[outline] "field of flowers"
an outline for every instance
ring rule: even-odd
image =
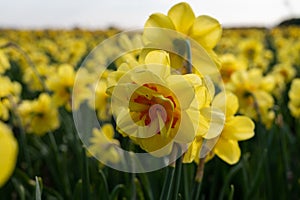
[[[270,28],[222,28],[218,21],[212,17],[201,15],[197,17],[187,3],[180,3],[170,9],[168,15],[155,13],[149,17],[143,30],[124,34],[116,29],[94,31],[77,29],[71,30],[0,30],[0,199],[219,199],[300,199],[300,26],[286,26]],[[139,158],[138,153],[143,153],[143,160]]]

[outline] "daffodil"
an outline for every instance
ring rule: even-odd
[[[274,94],[277,99],[283,98],[281,97],[282,93],[286,88],[287,83],[288,83],[294,78],[296,74],[296,70],[290,63],[286,62],[284,63],[279,63],[274,66],[273,66],[272,70],[270,74],[274,77],[275,83],[276,84],[275,88],[272,93]]]
[[[57,107],[53,104],[51,97],[47,94],[46,93],[42,93],[36,100],[25,100],[19,105],[18,110],[18,114],[20,115],[22,124],[26,131],[26,132],[31,133],[38,135],[43,135],[49,131],[52,131],[58,128],[60,124],[59,120],[58,111]]]
[[[260,121],[270,128],[275,117],[275,114],[273,110],[274,103],[274,99],[271,94],[272,90],[273,90],[275,85],[275,79],[271,76],[263,76],[263,72],[262,69],[255,68],[248,71],[242,70],[234,72],[231,76],[230,82],[226,83],[226,89],[234,93],[238,97],[239,101],[239,112],[255,120]]]
[[[236,115],[239,106],[238,99],[233,93],[225,92],[217,94],[212,103],[212,106],[219,109],[225,111],[226,120],[225,121],[224,127],[221,132],[220,136],[216,139],[217,141],[213,143],[214,145],[212,148],[210,153],[203,156],[207,156],[207,161],[212,158],[213,155],[216,155],[229,164],[234,164],[238,162],[240,158],[241,154],[240,147],[239,149],[238,141],[247,140],[254,136],[254,124],[250,118],[245,116]],[[184,156],[183,162],[187,163],[194,161],[198,162],[202,152],[201,151],[205,150],[204,143],[209,142],[202,137],[196,137],[195,139]],[[224,98],[226,102],[224,105]]]
[[[116,117],[117,129],[123,136],[128,136],[144,150],[156,156],[161,156],[169,154],[172,150],[173,142],[185,145],[192,142],[198,130],[200,114],[199,109],[203,102],[198,103],[195,93],[196,87],[205,87],[199,76],[194,74],[180,75],[172,75],[171,71],[169,55],[164,51],[152,51],[146,56],[145,65],[132,68],[125,73],[125,71],[118,71],[111,73],[111,75],[108,92],[111,96],[113,113]]]
[[[223,101],[224,97],[223,95],[226,95],[226,119],[224,127],[216,144],[214,148],[214,153],[223,160],[229,164],[234,164],[238,162],[240,158],[241,153],[239,148],[238,141],[248,140],[254,136],[254,126],[255,128],[253,121],[249,117],[245,116],[236,115],[239,106],[238,99],[234,94],[230,93],[222,93],[217,95],[213,101],[212,105],[220,108],[224,105]]]
[[[297,78],[293,80],[291,86],[289,93],[288,93],[290,101],[289,99],[289,101],[288,106],[292,116],[299,118],[300,116],[300,98],[299,94],[300,88],[300,78]]]
[[[7,125],[0,121],[0,172],[0,188],[8,181],[13,172],[14,171],[17,160],[18,150],[18,144],[11,130]]]
[[[0,74],[3,74],[6,70],[10,68],[10,64],[8,59],[5,53],[1,50],[0,51]]]
[[[183,2],[175,5],[169,10],[167,15],[160,13],[155,13],[151,15],[148,19],[145,24],[145,28],[143,34],[143,39],[145,40],[146,44],[151,43],[161,44],[162,48],[165,41],[169,36],[172,40],[173,35],[170,37],[168,30],[173,30],[185,35],[187,40],[193,39],[201,45],[208,53],[218,66],[220,66],[219,60],[213,50],[213,49],[221,38],[222,30],[220,23],[215,19],[209,16],[205,15],[201,15],[196,17],[192,9],[189,4]],[[181,68],[183,64],[182,58],[174,53],[170,53],[172,67],[177,68]],[[183,41],[179,42],[175,36],[173,43],[176,47],[180,46]],[[160,28],[158,29],[152,29],[154,28]],[[185,38],[180,38],[181,40]]]
[[[19,98],[21,91],[21,85],[17,82],[13,82],[6,76],[1,76],[0,74],[0,119],[7,120],[8,120],[9,116],[9,111],[15,103],[16,105],[19,100]]]
[[[53,102],[58,106],[64,106],[69,110],[71,110],[71,93],[73,86],[75,78],[75,73],[74,69],[71,65],[67,64],[64,64],[59,66],[56,73],[49,77],[46,81],[46,85],[49,90],[53,92]]]
[[[48,77],[52,76],[55,72],[55,68],[52,66],[47,65],[43,64],[44,65],[37,65],[36,69],[36,73],[31,67],[26,68],[24,72],[23,79],[26,84],[30,90],[35,91],[42,91],[46,89],[43,84],[42,81]]]
[[[74,68],[68,64],[64,64],[59,66],[56,73],[48,77],[46,81],[46,85],[49,90],[53,92],[53,102],[58,106],[63,106],[70,111],[72,107],[72,93],[73,91],[73,96],[76,95],[76,98],[73,98],[74,102],[73,103],[73,109],[77,109],[84,100],[88,99],[91,94],[91,90],[88,86],[93,80],[92,75],[85,69],[80,69],[77,77]],[[77,87],[73,88],[75,80],[77,81]]]
[[[232,54],[225,54],[220,56],[221,64],[222,68],[221,66],[220,72],[222,77],[222,81],[225,83],[229,82],[230,80],[231,75],[236,71],[240,70],[244,70],[248,68],[247,67],[246,63],[243,62],[239,60]]]
[[[259,40],[255,38],[254,39],[250,38],[252,39],[242,39],[239,43],[237,47],[238,55],[239,59],[243,60],[243,62],[245,62],[249,68],[259,68],[263,70],[264,71],[266,71],[269,64],[273,57],[273,53],[269,50],[264,47],[264,44],[262,40]]]
[[[106,162],[116,163],[120,161],[120,158],[118,153],[116,147],[120,145],[118,140],[114,139],[114,129],[112,125],[110,124],[106,124],[102,126],[100,130],[95,128],[94,130],[93,128],[93,133],[90,139],[90,146],[88,146],[88,150],[90,154],[90,155],[94,156],[100,160],[103,164],[108,163]]]
[[[99,119],[103,120],[107,120],[110,119],[111,115],[111,110],[109,104],[109,96],[106,92],[107,88],[107,82],[104,80],[100,80],[95,88],[95,98],[93,98],[89,99],[89,106],[97,111],[97,115]]]

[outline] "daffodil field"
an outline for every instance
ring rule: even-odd
[[[167,200],[174,199],[300,199],[300,26],[281,26],[270,28],[223,28],[216,18],[197,13],[186,3],[175,4],[167,13],[153,13],[145,22],[144,29],[133,31],[124,31],[112,28],[107,30],[22,30],[0,29],[0,199],[102,199],[106,200],[125,199]]]

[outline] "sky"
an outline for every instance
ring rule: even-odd
[[[72,28],[76,27],[98,29],[103,29],[112,26],[124,29],[133,29],[142,28],[148,17],[153,13],[157,12],[166,13],[175,4],[183,1],[173,0],[79,0],[53,0],[49,1],[35,0],[0,0],[0,27],[21,28]],[[216,18],[224,27],[245,26],[262,26],[271,27],[276,25],[283,20],[292,17],[300,17],[300,0],[186,0],[185,2],[189,3],[195,12],[196,16],[205,14]]]

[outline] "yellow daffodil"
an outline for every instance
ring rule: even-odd
[[[297,78],[292,81],[292,82],[290,90],[288,94],[290,99],[288,104],[289,110],[290,108],[291,115],[297,118],[299,118],[300,116],[300,97],[299,93],[300,89],[300,78]]]
[[[18,150],[18,144],[16,140],[13,135],[13,134],[11,130],[7,125],[0,121],[0,172],[0,188],[6,183],[14,171],[17,160]]]
[[[71,110],[71,93],[73,86],[75,78],[75,73],[74,69],[71,65],[65,64],[59,66],[57,72],[51,76],[46,80],[46,86],[47,86],[49,90],[53,92],[53,102],[58,106],[64,106],[69,110]]]
[[[90,155],[94,156],[100,160],[104,164],[108,162],[115,163],[119,162],[120,158],[118,153],[115,147],[120,145],[118,140],[114,139],[113,140],[114,134],[114,129],[112,125],[110,124],[104,124],[101,129],[93,129],[93,134],[90,140],[90,145],[88,148]]]
[[[73,109],[77,110],[81,104],[83,102],[88,99],[92,96],[92,92],[90,87],[90,83],[92,83],[96,76],[90,73],[84,68],[80,68],[77,73],[78,73],[76,77],[76,87],[73,87],[72,95],[73,95],[72,101]],[[76,98],[73,97],[76,96]]]
[[[221,66],[220,72],[222,77],[222,81],[225,83],[229,82],[230,80],[231,75],[236,71],[241,70],[243,70],[247,69],[247,65],[243,62],[239,61],[233,54],[225,54],[220,56],[221,64],[222,68]]]
[[[252,39],[244,39],[240,41],[237,48],[238,54],[239,59],[246,63],[249,68],[259,68],[263,70],[264,71],[266,71],[268,66],[270,62],[273,57],[273,53],[269,50],[266,49],[262,40],[254,39],[250,38]]]
[[[44,88],[42,81],[48,77],[52,76],[55,72],[55,68],[53,66],[43,65],[38,65],[36,68],[36,72],[30,67],[26,68],[24,72],[23,79],[26,84],[30,90],[35,91],[42,91],[46,89],[47,88]]]
[[[109,104],[109,96],[106,92],[107,88],[107,82],[104,80],[100,80],[97,85],[95,89],[95,98],[91,98],[89,102],[89,106],[97,111],[97,115],[99,119],[103,120],[107,120],[110,119],[111,115],[111,110]]]
[[[19,100],[19,96],[21,92],[21,85],[17,82],[13,82],[6,76],[1,76],[0,74],[0,119],[7,120],[8,120],[9,116],[9,111],[14,104],[18,104],[17,103]]]
[[[126,73],[116,71],[111,74],[112,78],[108,78],[108,80],[116,78],[118,80],[111,80],[110,86],[107,90],[111,96],[113,105],[112,104],[113,113],[116,117],[117,126],[117,130],[125,136],[128,136],[145,150],[150,153],[156,156],[162,156],[170,153],[174,142],[181,144],[186,144],[192,142],[198,130],[200,113],[200,105],[204,102],[198,103],[195,93],[195,87],[204,87],[200,77],[194,74],[182,75],[171,75],[170,60],[168,54],[163,51],[151,51],[146,57],[145,64],[140,67],[134,67]]]
[[[72,91],[74,96],[75,94],[77,98],[73,98],[74,102],[73,103],[73,109],[77,109],[84,100],[88,99],[91,94],[91,90],[88,86],[93,80],[93,75],[89,74],[89,72],[85,69],[80,69],[77,76],[75,76],[75,72],[73,67],[68,64],[63,64],[58,67],[57,73],[50,76],[48,78],[46,81],[46,85],[49,90],[53,92],[53,102],[58,106],[65,106],[66,109],[70,111],[72,106]],[[76,79],[77,85],[76,83],[77,88],[73,88]]]
[[[230,164],[234,164],[238,162],[240,158],[241,152],[238,143],[240,141],[249,139],[254,136],[254,124],[249,117],[236,115],[239,106],[237,97],[232,93],[226,92],[228,93],[222,92],[217,95],[214,99],[212,103],[213,106],[221,110],[225,110],[226,120],[223,128],[220,135],[217,139],[217,141],[209,154],[205,155],[207,158],[207,162],[215,154],[227,163]],[[199,155],[200,157],[203,150],[204,137],[196,137],[195,139],[184,156],[183,162],[188,163],[194,161],[199,162]],[[224,99],[226,99],[226,102],[224,106]]]
[[[60,124],[59,119],[57,107],[53,104],[51,97],[47,94],[46,93],[42,93],[39,97],[38,99],[30,101],[31,100],[25,100],[20,104],[18,108],[18,112],[21,118],[22,123],[26,131],[26,132],[31,133],[38,135],[43,135],[49,131],[52,131],[58,128]]]
[[[0,74],[3,74],[6,70],[10,68],[10,64],[8,59],[5,53],[1,50],[0,51]]]
[[[254,136],[254,124],[250,118],[245,116],[235,116],[238,110],[239,105],[238,102],[238,98],[234,94],[230,93],[226,93],[226,119],[225,123],[224,128],[221,133],[220,137],[214,148],[214,153],[223,160],[229,164],[234,164],[238,162],[241,154],[239,146],[237,141],[247,140]],[[220,108],[224,105],[223,101],[225,93],[222,93],[217,95],[213,101],[213,105]]]
[[[146,22],[143,37],[146,43],[154,43],[163,44],[165,39],[164,35],[169,33],[162,30],[164,29],[177,31],[186,36],[186,40],[187,39],[191,38],[200,44],[208,53],[218,66],[220,64],[216,55],[213,50],[213,49],[221,38],[222,30],[220,23],[215,19],[207,15],[203,15],[196,17],[192,9],[189,4],[183,2],[175,5],[169,10],[167,15],[160,13],[155,13],[151,15]],[[170,55],[171,59],[172,67],[177,68],[181,68],[183,64],[182,59],[179,55],[172,53]],[[176,37],[173,42],[176,46]],[[154,27],[161,30],[155,29],[150,29]],[[165,37],[170,37],[169,35]]]
[[[275,84],[274,78],[271,76],[263,76],[262,69],[255,68],[248,71],[244,70],[238,71],[232,74],[230,81],[226,84],[226,88],[237,96],[239,100],[239,112],[255,120],[261,121],[263,123],[268,127],[272,125],[275,115],[274,111],[272,109],[274,105],[274,100],[271,93],[274,88]]]
[[[274,66],[273,66],[272,70],[270,74],[274,77],[275,83],[276,85],[272,93],[273,93],[276,98],[279,99],[282,97],[282,93],[285,89],[287,84],[288,83],[294,78],[296,74],[296,70],[292,65],[287,62],[285,63],[279,63]]]

